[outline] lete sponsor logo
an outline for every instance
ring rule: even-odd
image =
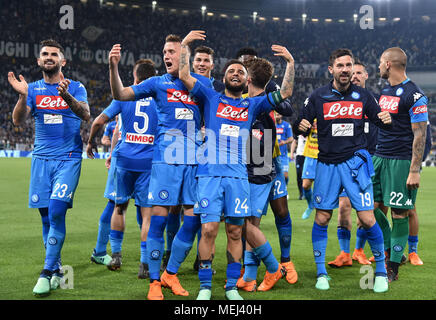
[[[379,100],[379,104],[382,111],[387,111],[391,113],[398,113],[398,108],[400,100],[400,97],[382,95]]]
[[[192,105],[197,105],[198,102],[196,98],[189,93],[188,91],[173,89],[167,89],[167,98],[168,102],[177,102]]]
[[[413,108],[412,107],[413,114],[418,115],[416,114],[426,113],[428,112],[427,107],[427,105],[419,105],[421,106],[417,106]]]
[[[342,119],[362,119],[362,114],[363,106],[362,102],[358,101],[335,101],[337,102],[324,103],[323,106],[324,120]]]
[[[247,121],[248,117],[248,110],[247,108],[231,106],[231,105],[220,103],[218,107],[216,116],[218,117],[236,121]]]
[[[38,95],[36,97],[36,101],[37,109],[45,109],[58,110],[67,109],[69,108],[66,102],[59,96]]]

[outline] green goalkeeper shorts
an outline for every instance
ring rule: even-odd
[[[374,196],[374,202],[383,202],[385,206],[401,209],[413,209],[416,200],[417,190],[409,190],[406,185],[409,173],[411,161],[409,160],[403,160],[383,158],[374,155],[372,158],[374,166],[375,174],[372,179]]]

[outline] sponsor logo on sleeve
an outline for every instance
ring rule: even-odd
[[[412,108],[413,114],[417,115],[418,114],[426,113],[428,112],[427,107],[427,105],[420,105],[422,106],[417,106]]]

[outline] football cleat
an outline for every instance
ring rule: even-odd
[[[142,263],[140,263],[139,268],[138,275],[138,279],[145,279],[149,278],[149,269],[148,264]]]
[[[409,260],[412,265],[423,265],[423,261],[420,258],[416,252],[413,252],[409,254]]]
[[[240,295],[237,289],[235,287],[234,289],[228,290],[225,292],[225,296],[227,300],[244,300]]]
[[[96,251],[94,251],[90,258],[92,262],[96,263],[97,264],[105,265],[107,266],[110,262],[112,259],[112,257],[110,255],[106,254],[101,256],[97,256],[95,252]]]
[[[283,276],[286,276],[286,271],[285,267],[280,264],[279,265],[278,270],[274,273],[270,273],[266,271],[264,278],[262,282],[258,287],[258,291],[267,291],[271,289]]]
[[[149,291],[147,297],[148,300],[164,300],[164,297],[162,293],[161,284],[162,283],[157,280],[154,280],[154,281],[150,283]]]
[[[288,262],[282,262],[281,264],[286,270],[286,281],[291,284],[292,284],[296,283],[298,279],[298,275],[295,269],[294,264],[290,261]]]
[[[371,263],[367,258],[364,252],[363,248],[358,248],[360,249],[355,249],[352,256],[352,260],[354,260],[358,262],[359,264],[364,265],[370,265]]]
[[[331,287],[329,287],[329,281],[332,279],[327,275],[320,275],[317,279],[317,281],[315,287],[316,289],[321,290],[327,290]]]
[[[345,266],[352,266],[352,260],[350,254],[343,251],[341,251],[341,253],[337,256],[335,260],[328,262],[328,264],[330,267],[339,268]]]
[[[113,253],[112,256],[111,261],[107,264],[107,268],[112,271],[118,270],[121,268],[122,262],[122,257],[121,252],[117,252],[119,253]]]
[[[237,288],[247,292],[255,292],[256,290],[257,285],[256,280],[248,281],[247,283],[242,277],[240,278],[239,278],[236,284]]]
[[[388,291],[388,284],[389,282],[387,277],[385,276],[376,276],[375,279],[373,289],[374,292],[378,293],[382,293]]]
[[[161,282],[162,286],[166,288],[170,288],[172,290],[173,294],[180,296],[188,296],[189,292],[187,291],[182,287],[176,274],[172,275],[171,275],[165,270],[161,277]]]

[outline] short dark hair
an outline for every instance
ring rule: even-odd
[[[354,58],[354,65],[360,65],[364,68],[366,69],[366,65],[359,59],[358,58]]]
[[[246,69],[247,71],[247,68],[244,63],[243,64],[240,60],[234,59],[230,59],[232,60],[228,60],[225,65],[223,69],[223,73],[225,73],[229,66],[233,64],[239,64],[243,66],[245,70]]]
[[[165,39],[165,43],[170,42],[177,42],[181,43],[182,42],[182,38],[178,35],[174,34],[170,34],[168,35],[167,35]]]
[[[347,55],[351,57],[354,62],[354,57],[352,51],[349,49],[343,48],[339,48],[341,49],[336,49],[336,50],[332,52],[329,58],[329,66],[333,66],[335,60],[343,56],[347,56]]]
[[[156,75],[156,71],[154,62],[152,60],[148,59],[141,59],[135,62],[134,71],[139,82],[141,82],[151,77]]]
[[[40,46],[41,48],[46,47],[55,47],[59,49],[63,56],[64,54],[64,49],[56,40],[52,39],[45,39],[47,40],[43,40],[40,42]]]
[[[267,60],[262,58],[257,58],[251,62],[247,68],[252,82],[255,87],[264,89],[267,84],[271,79],[274,72],[274,68],[271,63]]]
[[[202,45],[197,47],[196,47],[194,51],[194,55],[198,53],[204,53],[212,56],[213,58],[214,54],[214,50],[212,48]]]
[[[254,48],[248,47],[244,47],[240,49],[239,49],[237,53],[236,58],[237,59],[244,55],[249,55],[256,56],[257,58],[258,54],[257,52]]]

